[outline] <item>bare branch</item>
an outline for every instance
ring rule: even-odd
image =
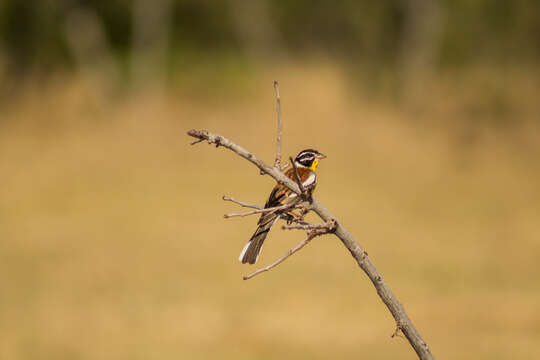
[[[336,223],[331,221],[321,224],[312,224],[300,222],[296,222],[295,224],[287,225],[283,225],[282,228],[284,230],[326,230],[329,232],[333,231],[336,227]]]
[[[194,145],[198,143],[203,141],[203,139],[200,139],[196,140],[190,143],[190,145]]]
[[[375,266],[371,261],[364,250],[340,222],[338,222],[334,233],[342,242],[349,251],[359,266],[366,274],[372,282],[377,291],[378,295],[390,311],[396,322],[400,324],[401,330],[417,354],[420,359],[434,359],[427,344],[420,335],[412,322],[408,316],[403,306],[393,293],[388,285],[384,280]],[[217,148],[220,145],[227,148],[256,165],[258,168],[274,178],[277,182],[286,186],[297,194],[301,195],[300,187],[276,168],[269,166],[257,158],[253,154],[226,138],[220,135],[212,133],[206,130],[189,130],[188,135],[203,140],[207,140],[209,144],[215,144]],[[312,197],[310,206],[325,222],[335,218],[316,198]]]
[[[224,195],[222,198],[225,201],[230,201],[235,203],[243,207],[251,208],[256,209],[262,209],[264,208],[258,205],[245,203],[230,197]]]
[[[276,95],[277,109],[277,139],[276,156],[274,166],[278,169],[280,169],[281,155],[281,146],[282,124],[281,106],[279,90],[279,85],[277,81],[273,81],[275,82],[273,83]]]
[[[198,130],[192,129],[187,132],[188,135],[199,139],[205,140],[210,144],[215,144],[217,147],[222,146],[234,152],[254,164],[263,172],[274,178],[277,182],[286,186],[298,195],[302,194],[297,184],[286,176],[278,169],[275,168],[266,164],[250,152],[228,139],[220,135],[212,133],[206,130]]]
[[[259,205],[246,203],[235,199],[224,195],[222,198],[224,201],[228,201],[233,202],[243,207],[256,209],[261,210],[259,209],[264,209],[263,207]],[[280,217],[282,219],[292,223],[292,222],[296,223],[300,222],[296,218],[288,214],[281,214]],[[297,204],[295,208],[302,209],[307,212],[306,206],[301,204]]]
[[[393,293],[390,288],[368,256],[367,254],[354,238],[344,227],[341,223],[337,223],[335,234],[347,248],[360,267],[370,279],[375,287],[379,296],[391,313],[397,323],[401,324],[401,330],[417,354],[420,359],[434,359],[428,345],[423,339],[408,316],[403,306]],[[315,198],[312,198],[312,209],[324,220],[334,219],[333,215]]]
[[[274,207],[259,209],[243,213],[235,213],[225,214],[224,216],[225,218],[238,217],[243,217],[255,214],[264,213],[268,213],[275,212],[283,210],[291,209],[296,207],[297,206],[293,203],[294,204],[287,204],[275,207]]]
[[[327,231],[314,230],[309,232],[307,238],[305,239],[296,246],[288,251],[288,252],[274,262],[264,267],[259,269],[252,273],[248,275],[243,277],[244,280],[248,280],[261,273],[268,271],[281,263],[308,244],[312,239],[318,236],[328,233]]]

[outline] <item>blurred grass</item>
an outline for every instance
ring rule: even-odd
[[[190,148],[185,131],[191,128],[208,128],[229,137],[271,162],[274,150],[275,110],[271,83],[274,77],[280,80],[284,117],[284,154],[291,155],[306,147],[315,147],[330,156],[321,165],[317,197],[358,237],[437,356],[445,358],[534,358],[540,356],[540,270],[537,264],[540,253],[539,127],[535,122],[537,85],[526,76],[514,76],[520,87],[504,96],[513,126],[500,128],[488,121],[498,115],[489,102],[491,85],[489,75],[462,84],[451,77],[420,94],[423,101],[404,106],[354,95],[350,84],[334,66],[289,66],[255,74],[232,92],[217,86],[206,96],[185,86],[140,91],[128,97],[111,95],[92,75],[65,78],[45,88],[29,86],[25,95],[3,109],[0,139],[0,282],[0,357],[7,359],[154,359],[349,358],[363,356],[374,359],[416,358],[404,339],[390,339],[395,324],[368,281],[336,238],[321,238],[278,268],[246,283],[240,277],[254,269],[237,263],[236,257],[254,229],[256,218],[223,220],[222,215],[235,208],[219,199],[224,193],[249,202],[263,203],[273,183],[242,159],[203,144]],[[302,239],[301,234],[273,230],[260,262],[267,264]]]

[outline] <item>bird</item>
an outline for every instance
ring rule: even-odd
[[[243,264],[247,263],[252,264],[256,263],[262,250],[262,246],[271,228],[280,217],[283,212],[286,212],[291,209],[287,210],[263,213],[258,220],[258,228],[244,247],[240,254],[239,259]],[[316,185],[317,179],[316,171],[320,160],[327,156],[314,149],[305,149],[300,152],[294,160],[294,164],[297,168],[298,176],[304,188],[313,191]],[[302,201],[300,197],[286,186],[278,183],[273,189],[265,205],[265,208],[270,208],[290,204],[298,203]],[[290,167],[285,173],[286,176],[296,182],[294,167]]]

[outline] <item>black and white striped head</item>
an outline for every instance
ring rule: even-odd
[[[300,152],[295,159],[295,165],[298,167],[302,167],[309,168],[314,171],[316,171],[319,161],[320,160],[326,158],[326,156],[316,150],[312,149],[307,149]]]

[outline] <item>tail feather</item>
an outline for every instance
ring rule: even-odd
[[[238,259],[243,263],[253,264],[257,261],[259,256],[262,249],[263,244],[269,231],[273,225],[278,219],[278,215],[272,213],[272,216],[268,216],[268,214],[264,214],[259,221],[259,226],[251,238],[248,242],[244,247]]]

